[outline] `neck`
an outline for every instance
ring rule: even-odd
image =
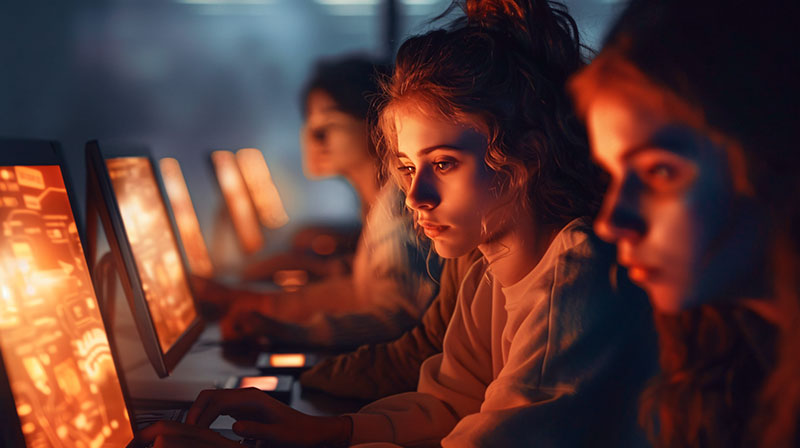
[[[371,160],[359,166],[355,167],[348,172],[344,176],[353,187],[358,195],[361,202],[362,217],[366,215],[371,207],[374,203],[378,195],[380,188],[378,180],[378,168]]]
[[[507,229],[495,238],[488,242],[480,245],[479,249],[487,260],[493,275],[504,286],[509,286],[515,284],[527,275],[539,262],[560,229],[558,225],[545,225],[537,222],[529,212],[519,217],[509,225]]]

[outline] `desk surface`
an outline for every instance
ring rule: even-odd
[[[125,374],[128,388],[136,407],[150,409],[162,407],[188,406],[201,390],[220,387],[230,376],[251,376],[264,375],[254,365],[257,353],[247,353],[222,347],[218,326],[209,324],[193,347],[178,364],[169,377],[161,379],[157,377],[153,368],[147,361],[126,367]],[[292,375],[295,380],[292,387],[290,405],[297,410],[312,415],[332,415],[357,411],[365,402],[358,400],[349,400],[314,391],[303,391],[296,375]]]

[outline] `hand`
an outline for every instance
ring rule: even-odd
[[[304,447],[322,445],[346,445],[349,441],[353,422],[347,417],[318,417],[306,415],[287,406],[255,388],[228,390],[206,390],[201,392],[187,414],[187,423],[207,428],[219,415],[229,415],[238,421],[233,426],[234,432],[242,437],[263,440],[279,446]]]
[[[257,340],[261,345],[274,344],[303,345],[308,342],[308,331],[303,326],[287,322],[279,321],[264,315],[257,311],[251,310],[238,310],[230,313],[220,323],[220,329],[224,340]]]
[[[238,292],[212,279],[192,274],[189,278],[192,288],[197,300],[203,304],[206,308],[213,309],[214,314],[225,314]]]
[[[135,439],[139,444],[144,445],[152,443],[154,448],[241,448],[240,444],[224,437],[208,428],[189,425],[177,422],[167,421],[160,421],[141,430]]]
[[[339,271],[333,271],[337,268],[327,260],[317,256],[312,256],[295,253],[284,253],[251,264],[245,267],[241,275],[242,280],[249,281],[268,280],[272,280],[277,272],[283,270],[301,270],[305,271],[313,277],[325,277]]]

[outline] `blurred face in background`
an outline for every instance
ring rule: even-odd
[[[366,164],[375,164],[369,153],[367,128],[365,122],[340,110],[332,97],[323,90],[315,89],[310,92],[307,99],[307,114],[301,135],[304,169],[308,178],[343,176],[348,177],[349,173],[362,167]]]
[[[723,297],[742,296],[764,258],[760,216],[747,190],[743,163],[737,148],[724,148],[712,140],[708,133],[689,126],[680,112],[682,106],[670,107],[670,101],[643,87],[636,93],[621,89],[606,88],[595,94],[588,104],[586,120],[594,157],[611,176],[611,183],[595,225],[598,236],[617,244],[619,262],[628,268],[629,277],[647,291],[654,306],[662,312],[673,313]]]

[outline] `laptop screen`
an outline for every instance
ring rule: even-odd
[[[167,212],[149,158],[145,157],[123,157],[106,159],[107,169],[122,217],[124,227],[141,281],[145,297],[162,352],[166,353],[190,326],[197,316],[193,299]]]
[[[235,155],[231,151],[218,150],[211,153],[211,159],[220,188],[235,230],[242,247],[246,253],[254,253],[264,245],[264,240],[257,215],[237,163]]]
[[[255,148],[246,148],[236,151],[236,158],[247,188],[252,198],[260,220],[263,225],[271,229],[276,229],[286,224],[289,220],[276,186],[273,181],[270,171],[261,151]]]
[[[190,270],[194,274],[210,278],[214,273],[213,267],[190,195],[178,161],[173,158],[162,158],[159,162],[162,177],[169,201],[173,212],[180,236],[188,261]]]
[[[119,379],[112,356],[60,168],[56,166],[0,166],[0,222],[3,234],[0,240],[0,348],[23,435],[28,447],[49,446],[63,447],[126,446],[133,435]]]

